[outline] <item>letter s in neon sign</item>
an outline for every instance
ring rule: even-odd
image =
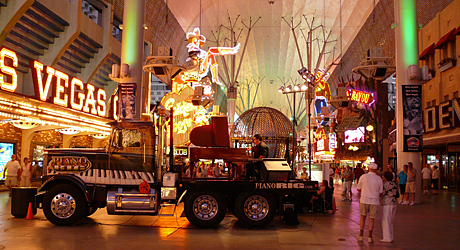
[[[18,84],[18,78],[17,73],[15,69],[16,68],[18,67],[18,58],[15,52],[4,47],[0,49],[0,88],[7,91],[11,92],[15,92],[16,89]],[[6,78],[11,78],[11,82],[8,82],[4,80],[4,75],[3,74],[11,76]],[[11,66],[6,64],[6,59],[8,58],[12,60]]]

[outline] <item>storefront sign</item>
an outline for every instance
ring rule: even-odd
[[[374,101],[373,93],[371,93],[354,89],[351,89],[350,92],[349,96],[349,100],[354,101],[365,104],[365,105],[369,105],[373,104],[375,100]]]
[[[460,145],[448,145],[447,150],[448,148],[448,152],[458,152],[456,153],[460,152]]]
[[[15,52],[4,47],[0,47],[1,48],[0,53],[0,88],[6,91],[13,92],[16,90],[18,83],[18,78],[16,70],[14,69],[18,67],[18,58]]]
[[[435,132],[440,130],[453,128],[460,127],[460,119],[459,121],[460,113],[459,98],[455,98],[450,101],[444,102],[438,106],[434,106],[424,109],[424,125],[425,129],[424,132],[427,133]]]
[[[336,139],[336,134],[334,133],[329,133],[329,148],[330,150],[335,149],[337,148]]]
[[[93,85],[88,83],[83,83],[80,79],[70,76],[65,73],[43,64],[36,60],[32,60],[28,63],[31,70],[34,87],[35,98],[41,101],[46,101],[64,107],[100,116],[105,118],[106,112],[106,94],[105,90],[101,88],[97,88]],[[18,84],[18,78],[16,70],[18,66],[18,58],[15,52],[4,47],[0,51],[0,89],[10,92],[15,92]],[[51,98],[48,97],[51,90]]]
[[[53,170],[59,172],[81,172],[87,170],[91,168],[92,164],[86,157],[69,156],[55,157],[53,156],[51,160],[48,164],[48,168],[49,170]]]
[[[423,131],[422,122],[422,100],[421,85],[402,85],[403,105],[403,122],[404,144],[403,152],[422,152],[422,129]]]

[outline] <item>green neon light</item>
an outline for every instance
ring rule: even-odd
[[[126,22],[122,25],[124,26],[123,33],[124,33],[123,40],[124,45],[126,49],[122,50],[123,52],[122,58],[124,58],[124,62],[130,65],[134,65],[137,60],[139,55],[135,53],[138,41],[138,40],[144,36],[139,36],[138,33],[139,29],[138,29],[137,25],[143,25],[142,23],[138,24],[136,20],[138,15],[137,10],[140,8],[137,5],[144,1],[130,1],[128,5],[126,5],[124,11],[126,12],[125,15],[126,20],[123,21]]]
[[[402,49],[404,56],[404,60],[405,66],[414,65],[418,65],[417,36],[417,28],[418,26],[416,16],[416,0],[404,0],[400,1],[401,7],[401,21],[400,29],[401,35]]]

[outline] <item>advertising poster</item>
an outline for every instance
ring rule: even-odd
[[[404,143],[403,152],[422,152],[422,134],[423,130],[422,121],[422,90],[421,85],[402,85],[403,113],[403,125]]]
[[[0,180],[4,180],[3,177],[4,166],[7,162],[11,160],[11,156],[14,152],[14,146],[16,146],[12,143],[8,143],[0,142]]]
[[[135,108],[136,83],[120,83],[119,86],[119,98],[120,114],[119,118],[122,119],[134,119],[136,111]]]

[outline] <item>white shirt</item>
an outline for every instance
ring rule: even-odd
[[[31,165],[29,162],[28,164],[24,164],[21,168],[22,172],[21,173],[21,177],[30,177],[31,175],[31,170],[30,172],[31,166]]]
[[[430,168],[426,168],[426,167],[421,170],[422,175],[422,179],[430,179],[431,177],[431,170]]]
[[[435,169],[432,173],[432,178],[435,179],[439,179],[439,170]]]
[[[361,194],[360,203],[367,204],[376,205],[380,205],[380,194],[383,193],[383,182],[381,177],[379,176],[374,172],[369,172],[369,173],[362,175],[359,180],[357,190],[361,190]]]
[[[4,171],[6,171],[8,177],[14,177],[18,175],[18,171],[21,167],[18,161],[13,161],[11,160],[7,162],[4,167]]]

